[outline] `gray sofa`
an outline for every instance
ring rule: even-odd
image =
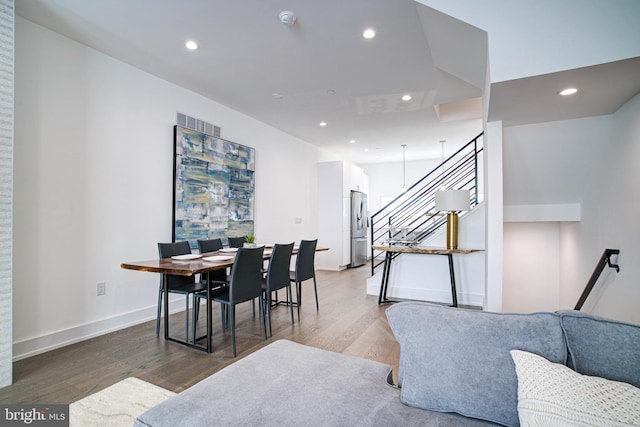
[[[592,393],[581,388],[583,382],[600,381],[597,386],[614,387],[604,389],[608,407],[621,406],[621,425],[640,425],[640,394],[635,394],[640,386],[640,327],[571,311],[555,313],[503,314],[445,307],[426,303],[407,302],[393,305],[387,311],[388,320],[401,349],[397,387],[391,384],[391,367],[377,362],[334,353],[284,340],[277,341],[227,367],[139,416],[134,426],[317,426],[474,426],[531,424],[531,418],[540,425],[555,425],[566,417],[577,417],[599,426],[598,405],[584,398]],[[565,401],[581,403],[578,408],[566,407]],[[554,398],[539,397],[541,391]]]

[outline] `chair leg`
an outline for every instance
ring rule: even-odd
[[[228,324],[227,309],[225,304],[221,304],[221,318],[222,330],[224,331],[228,329]]]
[[[156,336],[159,336],[160,326],[160,322],[162,306],[163,296],[163,292],[162,277],[161,275],[158,297],[157,317],[156,324]]]
[[[235,328],[235,305],[233,304],[229,304],[228,308],[230,321],[231,325],[232,343],[232,347],[233,357],[236,357],[236,349]]]
[[[193,333],[192,331],[193,337],[193,344],[197,343],[196,342],[197,334],[197,323],[199,315],[200,298],[196,298],[195,293],[193,297],[192,323]]]
[[[294,324],[294,323],[293,304],[289,304],[291,319],[292,324]],[[292,296],[292,292],[290,284],[288,287],[287,285],[288,295],[289,301],[293,302]]]
[[[319,311],[318,295],[317,288],[316,280],[315,276],[313,276],[314,290],[315,295],[315,299],[317,311]]]
[[[263,337],[266,342],[267,339],[266,325],[265,314],[265,306],[263,297],[260,294],[259,298],[259,302],[260,314],[263,332]]]
[[[272,301],[271,297],[271,293],[267,293],[267,298],[266,309],[268,318],[269,330],[269,336],[272,336],[272,332],[271,315],[271,305]]]
[[[300,282],[296,282],[296,302],[298,317],[299,322],[300,320],[300,316],[301,296],[301,284]]]

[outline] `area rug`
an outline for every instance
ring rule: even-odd
[[[70,404],[69,411],[70,426],[82,427],[91,426],[109,427],[124,426],[131,427],[136,417],[152,407],[175,395],[175,393],[134,377],[130,377],[89,396]]]

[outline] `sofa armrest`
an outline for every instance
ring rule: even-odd
[[[392,305],[386,312],[393,332],[401,347],[399,381],[402,388],[401,399],[407,405],[435,411],[452,412],[509,426],[518,426],[517,401],[517,378],[510,350],[517,349],[534,353],[554,362],[564,364],[566,360],[566,346],[558,315],[550,313],[516,314],[493,313],[415,302],[406,302]]]

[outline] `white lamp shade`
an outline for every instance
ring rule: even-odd
[[[444,190],[442,191],[437,191],[435,195],[435,207],[436,211],[462,211],[470,209],[470,190]]]

